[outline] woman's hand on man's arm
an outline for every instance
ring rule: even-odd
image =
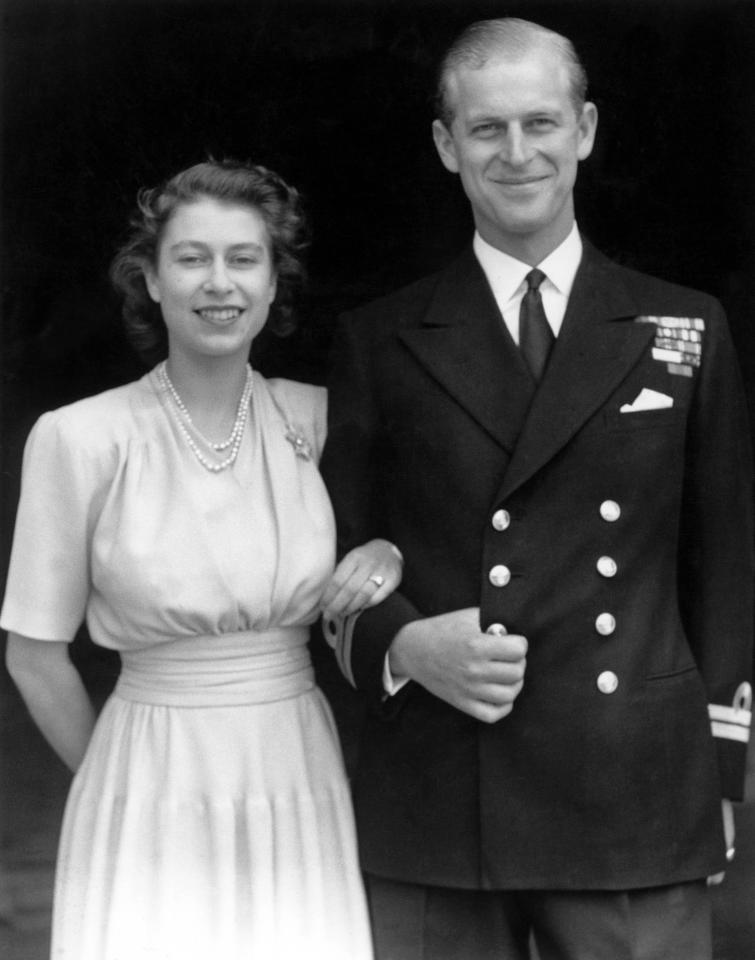
[[[330,618],[347,616],[373,606],[387,598],[401,583],[403,561],[400,551],[387,540],[374,539],[348,552],[339,563],[324,592],[320,604],[324,617]]]

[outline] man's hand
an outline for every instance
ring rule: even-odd
[[[724,798],[722,801],[722,811],[724,831],[726,846],[726,856],[728,861],[733,860],[735,852],[735,838],[736,834],[732,800]],[[721,872],[708,877],[708,885],[718,885],[725,879],[725,872]]]
[[[493,723],[508,715],[522,687],[526,664],[527,640],[519,635],[504,635],[480,632],[479,608],[468,608],[408,623],[401,629],[394,639],[389,651],[389,665],[394,678],[405,677],[411,678],[432,693],[458,709],[483,722]]]

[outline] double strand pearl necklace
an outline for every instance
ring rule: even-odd
[[[238,405],[235,419],[229,438],[219,442],[212,442],[202,434],[194,424],[187,408],[168,375],[166,361],[162,361],[158,368],[158,378],[165,392],[173,400],[175,422],[188,445],[201,465],[213,473],[221,472],[233,464],[237,458],[248,417],[253,383],[251,367],[247,364],[245,384]],[[188,427],[209,447],[219,453],[231,448],[229,454],[221,461],[210,461],[198,446]]]

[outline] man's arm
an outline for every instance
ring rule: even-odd
[[[379,537],[394,542],[381,508],[380,460],[381,424],[369,361],[370,346],[361,343],[353,328],[353,318],[347,314],[336,328],[333,370],[329,380],[328,435],[320,467],[330,495],[336,518],[339,559],[359,545]],[[351,683],[367,693],[374,704],[381,704],[384,694],[382,675],[386,655],[394,636],[405,624],[421,618],[422,614],[398,589],[376,607],[366,610],[343,627],[348,631],[346,663],[339,658],[340,667]]]
[[[722,813],[728,860],[735,852],[735,825],[732,801],[743,797],[747,745],[750,733],[754,565],[753,558],[753,506],[751,438],[739,368],[723,312],[717,307],[704,338],[700,376],[688,428],[681,551],[682,591],[681,600],[687,631],[708,692],[711,731],[716,743],[722,787]],[[718,884],[725,878],[722,872],[709,878],[710,884]]]
[[[685,627],[707,690],[712,733],[716,742],[724,798],[742,799],[747,743],[750,729],[753,614],[753,499],[750,433],[738,364],[722,309],[717,304],[706,326],[700,373],[688,423],[680,556],[680,599]]]
[[[526,642],[522,637],[482,633],[477,609],[460,610],[426,618],[406,594],[398,590],[379,605],[360,614],[357,620],[348,624],[346,642],[340,644],[339,663],[350,682],[367,693],[375,705],[383,706],[386,693],[383,680],[386,657],[390,653],[390,668],[395,675],[413,680],[441,699],[479,719],[492,722],[507,714],[520,690],[525,666]],[[329,400],[329,432],[321,466],[335,510],[339,543],[339,556],[360,543],[380,536],[394,541],[388,520],[390,505],[383,502],[381,478],[388,467],[380,453],[386,442],[378,400],[378,384],[373,382],[371,358],[374,347],[359,340],[347,316],[339,329]],[[398,548],[408,555],[412,545],[397,543]]]

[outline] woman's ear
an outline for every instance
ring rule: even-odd
[[[150,297],[155,303],[159,303],[161,300],[160,288],[155,270],[151,263],[145,262],[142,266],[142,271],[147,289]]]

